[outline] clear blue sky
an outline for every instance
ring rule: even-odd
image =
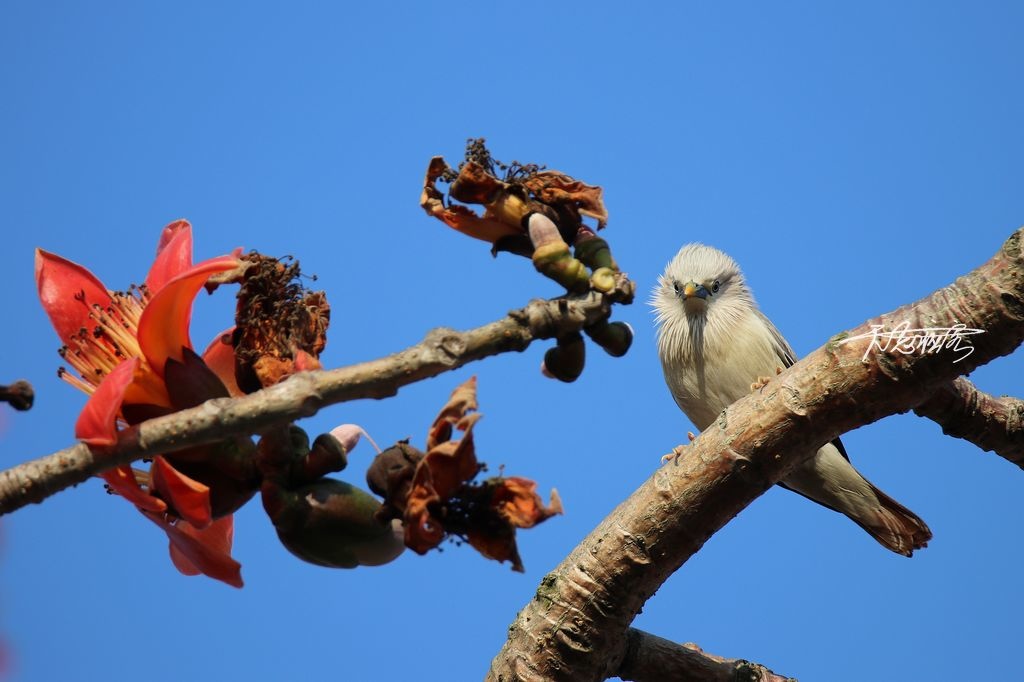
[[[823,10],[817,3],[633,3],[521,3],[482,10],[481,3],[294,3],[286,9],[258,3],[48,3],[5,0],[0,6],[0,191],[4,222],[6,333],[0,336],[0,379],[28,378],[38,389],[37,406],[23,415],[0,406],[0,452],[5,467],[67,446],[84,397],[56,379],[59,344],[35,298],[32,253],[38,245],[88,265],[113,288],[143,279],[161,226],[181,216],[194,222],[198,258],[239,247],[296,256],[327,292],[334,312],[325,364],[335,366],[379,357],[418,341],[431,326],[474,327],[556,289],[521,258],[502,256],[426,217],[417,205],[423,173],[432,154],[458,160],[467,136],[485,136],[498,159],[540,162],[604,187],[611,218],[605,236],[643,294],[615,315],[636,329],[634,350],[618,361],[591,350],[582,379],[566,386],[538,374],[544,346],[479,364],[403,390],[394,400],[335,406],[302,424],[314,435],[343,422],[360,422],[381,444],[423,435],[451,388],[475,372],[484,417],[476,433],[482,459],[560,490],[568,513],[520,536],[525,576],[458,547],[374,569],[330,570],[301,563],[280,546],[257,501],[237,515],[235,555],[243,563],[244,591],[175,572],[160,531],[94,480],[0,521],[0,630],[12,649],[15,680],[467,680],[480,678],[542,576],[651,471],[691,427],[670,399],[657,361],[647,292],[679,246],[698,239],[724,249],[741,263],[763,308],[801,355],[875,314],[917,299],[985,261],[1024,219],[1023,11],[1018,3],[860,3]],[[859,469],[930,523],[933,544],[910,560],[888,553],[847,520],[781,489],[771,490],[726,527],[651,600],[635,624],[661,636],[756,661],[805,680],[995,678],[1019,646],[1024,475],[1004,460],[943,436],[936,424],[903,414],[849,433],[844,440]],[[975,373],[976,382],[993,393],[1024,394],[1024,356],[1018,354]],[[231,301],[203,298],[198,302],[193,336],[198,346],[225,325]],[[372,450],[362,443],[343,478],[359,483]]]

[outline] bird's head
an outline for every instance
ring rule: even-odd
[[[696,243],[684,246],[669,263],[659,280],[651,301],[657,313],[659,324],[682,314],[689,318],[707,318],[732,313],[749,307],[753,301],[737,263],[726,254],[712,247]]]

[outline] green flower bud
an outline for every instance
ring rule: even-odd
[[[271,481],[265,482],[262,490],[264,506],[274,524],[281,542],[292,553],[307,562],[327,567],[352,568],[361,565],[378,565],[390,562],[404,551],[401,525],[376,521],[375,514],[381,505],[376,498],[356,487],[344,482],[328,478],[321,478],[315,482],[292,490],[284,490]]]
[[[542,366],[542,372],[547,376],[569,383],[575,381],[583,371],[585,360],[585,347],[582,335],[575,333],[558,339],[557,346],[547,351]]]

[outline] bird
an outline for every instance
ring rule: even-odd
[[[659,278],[650,301],[656,318],[658,350],[666,383],[679,408],[700,431],[710,426],[727,406],[768,382],[768,378],[797,362],[794,351],[770,320],[760,311],[737,263],[725,253],[705,244],[693,243],[682,247]],[[926,545],[933,535],[923,520],[869,482],[852,466],[842,441],[836,437],[795,469],[779,484],[850,518],[887,549],[906,557]]]

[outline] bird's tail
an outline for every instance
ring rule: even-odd
[[[915,549],[924,548],[933,535],[923,520],[872,484],[850,464],[839,439],[820,448],[816,455],[801,464],[780,484],[848,517],[859,525],[881,544],[893,552],[910,557]]]
[[[874,509],[874,514],[860,514],[858,518],[850,517],[881,544],[892,551],[910,558],[914,550],[924,548],[932,537],[932,533],[924,521],[908,509],[868,482],[880,505]]]

